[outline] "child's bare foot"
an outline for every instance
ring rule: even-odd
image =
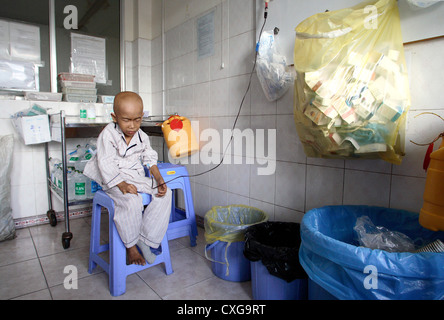
[[[131,264],[142,265],[143,267],[146,263],[144,258],[139,252],[135,244],[133,247],[129,248],[127,248],[127,253],[128,263]]]

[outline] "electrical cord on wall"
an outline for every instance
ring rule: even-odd
[[[238,112],[235,119],[233,126],[231,130],[231,136],[229,141],[225,149],[220,162],[214,167],[210,169],[203,172],[191,175],[182,175],[174,178],[165,182],[154,187],[154,182],[153,180],[151,188],[154,189],[180,178],[189,177],[196,177],[210,172],[214,170],[220,166],[223,162],[225,156],[229,146],[230,146],[234,136],[234,130],[236,126],[239,116],[241,112],[244,101],[249,90],[251,85],[252,77],[256,67],[259,48],[260,39],[266,23],[268,15],[268,2],[265,2],[264,21],[260,30],[259,37],[256,47],[255,53],[255,57],[252,69],[250,73],[248,85],[244,95],[241,101]]]

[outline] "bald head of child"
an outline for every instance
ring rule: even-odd
[[[142,121],[143,115],[143,102],[141,98],[138,94],[133,92],[126,91],[120,93],[115,96],[113,109],[114,111],[111,115],[114,122],[118,124],[126,138],[128,143],[134,135],[139,129]]]

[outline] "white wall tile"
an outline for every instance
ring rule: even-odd
[[[210,59],[210,80],[215,80],[225,78],[230,75],[230,48],[231,44],[229,40],[226,39],[221,42],[215,43],[214,49],[214,53]]]
[[[222,116],[228,114],[228,96],[229,98],[228,91],[228,78],[212,81],[210,83],[210,116]]]
[[[152,40],[151,49],[151,60],[152,66],[159,65],[157,64],[162,64],[162,38],[163,37],[159,36]]]
[[[315,165],[332,167],[343,168],[344,168],[344,166],[345,160],[341,159],[331,159],[321,158],[307,157],[307,164],[311,164]]]
[[[250,198],[265,202],[274,203],[275,199],[276,179],[276,174],[268,175],[258,175],[258,171],[259,165],[255,163],[250,165]]]
[[[300,211],[290,209],[282,207],[275,205],[274,210],[274,221],[299,223],[301,222],[304,215],[304,213]]]
[[[163,73],[162,64],[156,64],[158,65],[154,65],[151,69],[151,86],[152,84],[151,90],[153,93],[160,92],[162,91],[163,85]]]
[[[247,92],[249,77],[249,75],[240,75],[228,79],[229,83],[228,87],[229,97],[227,113],[229,115],[237,115],[241,107],[241,115],[250,115],[251,102],[250,97],[250,90]],[[242,104],[242,100],[245,95],[245,97]]]
[[[410,83],[410,90],[412,105],[412,109],[433,109],[437,107],[442,107],[442,105],[437,104],[437,98],[441,97],[442,93],[442,84],[444,81],[444,74],[441,72],[436,72],[443,64],[442,56],[434,53],[442,51],[443,43],[442,39],[438,39],[434,40],[431,40],[426,43],[418,43],[405,46],[405,50],[407,54],[410,54],[409,75]]]
[[[277,123],[276,125],[277,129],[277,133],[276,150],[277,160],[289,161],[302,163],[306,163],[306,156],[302,144],[296,131],[294,120],[292,116],[284,115],[276,115]]]
[[[227,192],[225,191],[213,188],[210,188],[210,205],[211,207],[216,206],[226,206],[228,205],[227,198]]]
[[[389,174],[374,173],[368,172],[345,169],[345,174],[343,204],[346,205],[368,205],[388,207],[389,205],[390,189],[390,180],[391,178]]]
[[[228,189],[228,172],[230,165],[224,164],[222,164],[215,169],[209,172],[210,186],[212,188],[216,188],[225,191],[229,190]],[[219,164],[215,163],[211,165],[212,168]]]
[[[203,83],[198,83],[194,85],[194,102],[195,112],[198,117],[205,117],[209,116],[210,112],[210,84],[209,82],[205,82]]]
[[[47,184],[45,183],[36,183],[35,186],[34,190],[35,196],[35,206],[36,214],[38,215],[42,215],[46,214],[49,208],[47,191]]]
[[[244,205],[249,206],[250,204],[250,199],[247,197],[236,194],[235,194],[228,192],[227,193],[227,205]]]
[[[139,82],[138,88],[138,92],[141,93],[150,93],[152,92],[151,85],[152,74],[151,73],[151,67],[147,66],[138,66],[138,84]]]
[[[29,152],[14,152],[12,157],[11,180],[11,185],[14,186],[28,185],[33,186],[34,182],[34,173],[33,175],[34,168],[34,164],[33,151]]]
[[[125,41],[125,67],[128,68],[132,68],[133,66],[134,59],[133,58],[133,46],[132,42],[128,41]]]
[[[229,38],[229,32],[230,28],[229,19],[229,1],[222,1],[221,4],[216,6],[214,19],[215,29],[214,36],[214,40],[216,43]]]
[[[144,66],[151,67],[152,63],[151,58],[151,40],[143,39],[144,38],[139,38],[135,40],[137,43],[137,47],[138,65],[140,66]]]
[[[197,48],[196,43],[197,43],[194,39],[195,27],[195,23],[194,19],[189,19],[189,20],[182,24],[179,31],[180,49],[179,55],[182,55],[187,54],[192,52]]]
[[[376,159],[357,159],[355,160],[345,160],[345,168],[350,169],[360,170],[367,171],[385,173],[391,173],[391,169],[392,165],[388,162],[382,160]]]
[[[247,158],[238,156],[233,156],[232,164],[227,165],[227,178],[228,180],[227,191],[236,194],[246,197],[250,197],[250,164],[247,163]]]
[[[306,166],[302,164],[278,161],[276,169],[276,187],[275,191],[276,193],[275,204],[284,207],[300,211],[304,211],[305,201],[305,184]]]
[[[423,198],[425,186],[426,179],[418,177],[410,177],[394,175],[393,174],[392,179],[390,199],[390,208],[402,209],[419,213],[423,203]]]
[[[34,151],[32,152],[33,156],[33,164],[32,162],[33,169],[32,167],[33,173],[34,183],[44,183],[44,185],[47,181],[46,170],[47,160],[45,157],[45,152],[43,151]],[[39,145],[43,147],[44,144]]]
[[[174,28],[167,31],[166,30],[165,37],[165,44],[166,48],[165,49],[166,57],[165,57],[167,61],[176,58],[181,55],[180,54],[180,26]]]
[[[210,195],[209,197],[210,188],[207,186],[196,183],[194,185],[194,191],[193,195],[194,205],[195,214],[204,217],[205,213],[211,208],[210,203]]]
[[[196,116],[195,111],[193,86],[185,86],[180,88],[180,110],[182,110],[181,116],[182,115],[186,117]]]
[[[255,48],[254,31],[250,31],[230,38],[229,53],[229,58],[230,64],[229,71],[229,75],[232,76],[244,74],[250,74],[252,70],[253,66],[254,59],[255,53]]]
[[[266,202],[250,198],[250,206],[261,210],[265,212],[268,216],[270,221],[272,221],[275,219],[274,214],[275,207],[273,204]]]
[[[248,0],[229,0],[229,27],[230,25],[229,33],[230,37],[232,37],[245,32],[253,30],[254,26],[254,1]]]
[[[43,213],[36,213],[36,202],[34,188],[35,190],[35,185],[31,184],[24,184],[20,185],[11,185],[11,206],[13,214],[13,218],[15,219],[35,216]]]
[[[198,59],[197,53],[195,52],[193,53],[194,59],[194,78],[193,80],[195,84],[200,83],[206,82],[210,80],[210,67],[211,57],[201,58],[203,59]]]
[[[343,196],[344,174],[344,169],[309,165],[307,165],[306,194],[306,206],[305,210],[308,211],[314,208],[321,207],[327,205],[341,205]]]

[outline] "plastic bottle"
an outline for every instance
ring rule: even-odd
[[[87,176],[87,183],[86,187],[87,197],[88,199],[92,199],[95,195],[98,189],[98,185],[96,181],[89,179]]]
[[[435,231],[444,231],[444,199],[443,195],[444,185],[444,140],[443,138],[439,149],[430,154],[430,164],[428,169],[424,194],[424,199],[423,206],[420,212],[419,223],[425,228]]]
[[[81,152],[82,152],[81,147],[80,145],[77,145],[76,150],[73,151],[68,154],[68,165],[71,167],[77,168],[78,163],[80,162]]]
[[[75,198],[77,200],[85,200],[86,198],[86,180],[84,175],[77,171],[76,170],[74,174]]]
[[[55,175],[56,187],[61,191],[63,191],[63,173],[62,166],[58,166],[57,171]]]
[[[75,190],[74,177],[74,173],[72,169],[70,169],[67,171],[67,175],[68,193],[68,200],[71,201],[75,200]]]
[[[104,122],[111,122],[112,120],[111,114],[113,111],[113,104],[109,104],[105,103],[103,104]]]
[[[79,106],[79,114],[80,122],[83,123],[83,122],[87,122],[87,111],[86,104],[82,103],[80,103]]]
[[[51,182],[55,185],[57,184],[55,175],[56,177],[57,168],[60,166],[62,161],[59,159],[50,157],[48,162],[49,162],[50,178]]]
[[[96,116],[96,111],[95,104],[91,103],[87,105],[87,118],[88,122],[95,122]]]

